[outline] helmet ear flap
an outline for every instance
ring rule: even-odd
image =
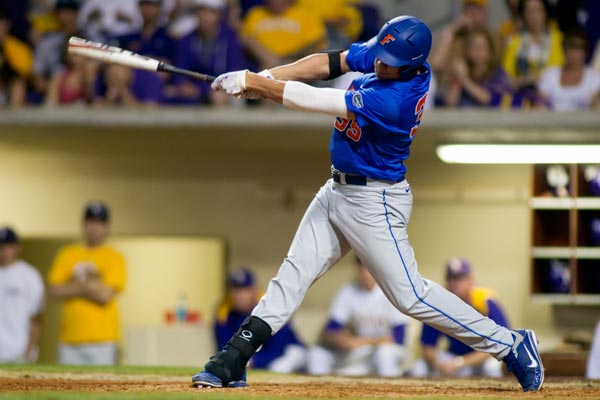
[[[416,74],[419,67],[416,67],[408,65],[406,65],[398,67],[398,69],[400,80],[409,80],[413,78]]]

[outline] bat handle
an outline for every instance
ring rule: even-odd
[[[214,76],[200,73],[193,71],[180,68],[176,67],[172,65],[163,63],[162,62],[158,64],[157,70],[190,77],[200,80],[211,82],[217,78]]]

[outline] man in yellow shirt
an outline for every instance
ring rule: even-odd
[[[61,249],[55,259],[49,273],[49,293],[53,298],[63,300],[59,350],[59,363],[78,365],[114,365],[117,361],[117,343],[119,339],[119,321],[116,297],[123,289],[125,284],[125,265],[123,257],[117,251],[105,244],[109,231],[109,208],[101,202],[91,202],[85,207],[84,218],[84,239],[82,244],[69,245]]]
[[[260,69],[272,67],[283,63],[287,60],[293,60],[324,49],[327,45],[326,28],[324,22],[309,12],[293,0],[266,0],[264,5],[255,6],[247,13],[243,20],[240,34],[245,47],[257,63]]]

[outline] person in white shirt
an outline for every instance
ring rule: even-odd
[[[87,38],[95,41],[106,42],[112,38],[117,36],[126,34],[142,27],[142,18],[139,9],[138,0],[86,0],[82,5],[79,11],[78,20],[79,27],[87,33]]]
[[[566,35],[564,42],[565,60],[565,66],[548,68],[542,75],[538,84],[538,89],[547,107],[555,111],[565,111],[588,110],[600,107],[600,73],[594,69],[586,65],[586,60],[589,47],[589,42],[584,32],[574,32]]]
[[[364,264],[356,257],[357,269],[357,281],[345,286],[338,292],[331,305],[329,321],[324,328],[318,345],[310,349],[308,354],[307,373],[316,375],[334,374],[352,376],[375,375],[385,377],[397,377],[402,375],[406,369],[407,351],[405,344],[405,335],[409,318],[396,309],[388,300],[373,278]]]
[[[41,331],[41,316],[44,309],[44,285],[40,273],[33,267],[24,261],[17,258],[21,250],[19,239],[14,230],[8,227],[0,227],[0,363],[20,362],[36,362],[38,353],[38,344]]]
[[[600,379],[600,321],[598,321],[595,330],[593,338],[591,347],[588,358],[586,372],[586,379]]]

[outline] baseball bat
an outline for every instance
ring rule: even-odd
[[[133,68],[154,71],[161,71],[186,76],[200,80],[211,82],[216,78],[214,76],[176,67],[152,58],[140,55],[127,50],[105,44],[90,41],[77,37],[70,37],[68,44],[68,53],[85,57],[107,63],[116,64]]]

